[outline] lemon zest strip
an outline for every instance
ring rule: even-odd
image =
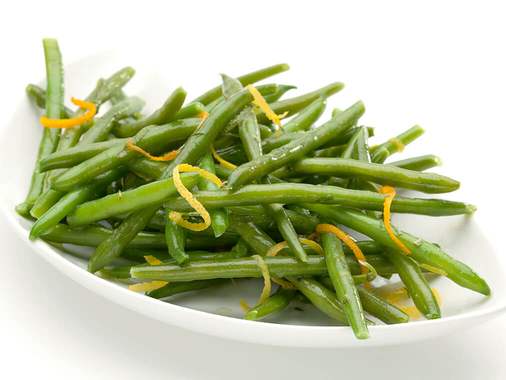
[[[264,286],[257,304],[258,305],[262,304],[270,295],[272,286],[271,283],[271,279],[268,267],[264,260],[261,256],[257,255],[253,255],[252,257],[254,258],[261,272],[264,279]]]
[[[148,264],[153,265],[161,265],[162,263],[162,261],[155,257],[151,255],[145,255],[144,258]]]
[[[245,86],[253,97],[253,104],[260,108],[265,115],[270,120],[279,127],[281,127],[281,123],[280,119],[286,116],[288,112],[283,113],[282,115],[278,115],[272,110],[267,102],[260,93],[254,86],[250,84],[251,85]]]
[[[215,149],[214,146],[211,146],[211,151],[212,155],[224,168],[228,169],[233,170],[238,167],[234,164],[226,160],[219,155]]]
[[[240,299],[239,304],[244,313],[248,313],[251,308],[248,303],[244,299]]]
[[[181,213],[173,211],[169,212],[169,218],[177,224],[187,229],[194,231],[202,231],[208,228],[211,224],[211,219],[209,213],[205,208],[198,200],[194,198],[192,193],[185,187],[180,177],[180,172],[196,172],[202,177],[214,183],[219,187],[223,185],[222,181],[215,175],[203,169],[187,164],[180,164],[175,167],[172,172],[174,185],[179,193],[192,207],[202,218],[205,222],[195,223],[184,220]]]
[[[295,286],[291,283],[290,282],[278,277],[271,276],[271,280],[274,284],[275,283],[284,289],[295,289]]]
[[[385,228],[392,241],[396,244],[403,253],[407,255],[411,254],[410,249],[397,237],[392,228],[391,223],[391,205],[396,193],[395,189],[390,186],[382,186],[379,190],[380,193],[385,195],[384,203],[383,218]]]
[[[89,121],[96,115],[97,109],[96,105],[94,103],[83,100],[75,99],[77,98],[72,97],[71,100],[74,105],[78,106],[82,109],[84,109],[87,111],[82,115],[68,119],[51,119],[44,115],[40,117],[40,122],[43,127],[48,128],[57,128],[62,129],[75,127],[79,125],[83,124]]]
[[[307,245],[318,254],[322,255],[324,254],[323,249],[316,241],[305,238],[299,238],[300,242]],[[288,244],[286,241],[282,241],[270,247],[266,254],[266,256],[271,256],[269,257],[275,256],[282,250],[288,246]]]

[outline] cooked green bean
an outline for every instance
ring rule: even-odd
[[[331,120],[320,127],[309,132],[304,136],[270,152],[270,153],[240,166],[232,172],[229,178],[229,185],[232,189],[236,189],[256,178],[264,176],[277,169],[301,158],[306,154],[313,151],[330,140],[333,136],[341,133],[349,129],[364,112],[364,107],[362,103],[358,102],[345,111],[336,118]]]
[[[43,42],[46,66],[47,90],[46,115],[48,118],[59,119],[62,115],[63,109],[63,68],[60,50],[57,41],[53,39],[44,39]],[[23,216],[27,216],[30,210],[39,196],[44,191],[45,185],[46,175],[40,172],[37,163],[31,178],[29,190],[24,202],[16,207],[16,211]],[[60,130],[51,128],[43,128],[42,136],[37,154],[37,161],[52,153],[57,147],[60,137]]]
[[[254,83],[272,76],[277,74],[288,70],[289,66],[286,64],[278,64],[272,66],[261,69],[238,77],[237,78],[243,86]],[[213,88],[192,101],[192,102],[199,102],[205,105],[210,103],[218,98],[222,95],[222,89],[221,85]]]
[[[280,84],[277,91],[271,94],[265,95],[264,98],[268,103],[272,103],[280,99],[284,94],[290,90],[295,89],[296,89],[296,86],[288,85],[284,85]]]
[[[358,292],[356,288],[343,251],[341,241],[333,234],[323,232],[320,236],[325,255],[327,268],[331,281],[337,297],[357,338],[360,339],[367,339],[369,334]]]
[[[420,312],[428,319],[436,319],[441,317],[440,309],[437,301],[427,281],[421,271],[417,263],[414,259],[394,250],[386,250],[385,253],[391,262],[392,261],[399,275],[415,305]]]
[[[373,316],[388,324],[392,324],[405,323],[409,321],[409,316],[400,309],[379,297],[361,285],[357,287],[364,310],[368,313]]]
[[[341,177],[351,177],[366,180],[385,185],[397,186],[409,189],[416,190],[428,193],[441,193],[454,191],[459,188],[459,182],[451,178],[433,173],[426,173],[405,169],[395,166],[363,162],[355,159],[335,158],[307,158],[294,163],[291,167],[296,174],[302,174],[331,175]]]
[[[212,280],[205,280],[189,282],[175,283],[174,282],[166,285],[163,287],[146,293],[147,296],[158,299],[162,299],[167,298],[174,295],[191,291],[206,289],[215,286],[224,284],[227,280],[217,279]]]
[[[244,319],[253,320],[260,320],[275,313],[277,313],[285,309],[295,297],[296,293],[295,289],[284,289],[280,287],[277,291],[262,303],[254,307],[247,312]]]
[[[422,171],[430,169],[437,166],[441,166],[441,159],[434,155],[426,155],[422,156],[419,156],[397,161],[387,163],[390,165],[399,167],[405,169],[418,171]]]
[[[287,133],[292,132],[303,131],[307,130],[315,123],[325,110],[326,104],[324,99],[317,99],[312,103],[305,108],[297,115],[289,121],[283,126],[283,132]]]
[[[171,257],[174,258],[178,265],[182,265],[189,260],[189,255],[185,251],[185,232],[182,227],[181,227],[171,220],[167,218],[165,226],[165,237],[168,250]]]
[[[371,157],[371,161],[375,163],[382,163],[392,154],[403,150],[405,145],[407,145],[422,135],[425,131],[419,126],[415,126],[395,137],[377,146],[370,147]]]
[[[416,237],[405,232],[398,231],[397,236],[407,247],[411,252],[411,257],[420,262],[440,269],[446,273],[448,278],[461,286],[485,295],[490,295],[490,289],[485,280],[483,279],[465,264],[453,258],[447,254],[438,246]],[[396,250],[399,248],[388,234],[382,221],[367,216],[357,211],[340,207],[331,207],[322,205],[306,204],[305,207],[329,219],[346,226],[373,239],[377,242],[390,248]]]
[[[46,104],[46,91],[41,87],[34,84],[28,84],[25,89],[28,96],[35,104],[39,108],[45,110]],[[64,108],[62,113],[62,117],[69,118],[73,113],[73,111],[64,106]]]

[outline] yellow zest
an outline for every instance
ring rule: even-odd
[[[395,234],[390,223],[391,217],[391,210],[390,212],[392,202],[396,194],[396,192],[394,188],[390,186],[382,186],[379,190],[380,193],[385,195],[383,217],[385,228],[392,241],[398,246],[403,253],[408,255],[412,253],[409,249]]]
[[[257,89],[252,85],[245,86],[253,97],[253,103],[263,111],[267,118],[279,127],[281,127],[281,123],[280,119],[284,117],[289,113],[286,112],[281,115],[277,115],[270,107],[266,101]]]
[[[166,153],[160,156],[154,156],[140,147],[134,144],[133,140],[129,139],[126,144],[126,148],[129,150],[135,151],[139,153],[149,159],[155,161],[170,161],[176,158],[176,157],[179,152],[178,150],[174,150]]]
[[[67,128],[71,128],[85,123],[91,120],[95,116],[97,109],[95,104],[87,101],[77,99],[72,97],[71,100],[74,105],[78,106],[82,109],[84,109],[87,111],[82,115],[78,116],[74,118],[66,119],[51,119],[46,116],[41,116],[40,121],[41,125],[46,128],[58,128],[62,129]]]
[[[398,152],[402,152],[404,150],[405,146],[398,138],[393,138],[388,141],[393,144]]]
[[[138,292],[147,292],[156,290],[163,287],[169,283],[165,281],[150,281],[152,282],[147,282],[136,284],[131,285],[127,288],[130,290]]]
[[[291,283],[281,278],[271,276],[271,281],[277,284],[283,288],[284,289],[295,289],[295,286]]]
[[[180,172],[196,172],[202,177],[214,183],[220,188],[223,184],[220,179],[215,175],[203,169],[187,164],[180,164],[175,167],[172,172],[174,185],[179,193],[192,207],[199,215],[203,218],[204,222],[198,223],[194,223],[184,220],[182,214],[178,212],[172,211],[169,214],[169,218],[177,224],[193,231],[202,231],[208,228],[211,224],[211,219],[209,213],[199,201],[193,197],[193,195],[184,185],[180,177]]]
[[[204,121],[209,117],[209,113],[207,111],[203,111],[201,112],[196,116],[203,121]]]
[[[422,315],[418,309],[414,306],[403,306],[400,304],[410,298],[406,288],[400,288],[393,291],[386,295],[385,299],[390,303],[397,307],[405,313],[412,319],[417,319],[422,317]],[[442,299],[439,292],[436,288],[431,288],[432,293],[433,293],[435,298],[438,305],[442,305]]]
[[[352,238],[347,234],[336,226],[329,224],[317,224],[315,231],[318,233],[331,233],[338,237],[343,243],[351,249],[355,257],[361,266],[361,273],[367,273],[368,269],[362,264],[367,261],[364,255],[358,246]]]
[[[148,256],[144,256],[144,258],[148,264],[153,265],[161,265],[162,263],[162,261],[155,257],[151,255],[146,255]]]
[[[307,245],[318,254],[323,255],[323,250],[321,246],[316,242],[313,240],[308,239],[304,238],[299,238],[300,242]],[[288,247],[288,243],[285,241],[281,241],[283,242],[278,243],[273,246],[267,251],[266,256],[275,256],[282,250],[287,247]]]
[[[447,276],[447,273],[444,271],[436,267],[427,264],[421,263],[423,264],[419,264],[420,267],[432,273],[437,274],[443,276]]]
[[[238,167],[234,164],[222,158],[217,152],[214,147],[215,146],[211,146],[211,151],[212,155],[223,167],[227,169],[233,170]]]
[[[244,313],[248,313],[251,308],[248,304],[244,299],[240,299],[239,304]]]
[[[269,271],[268,267],[262,257],[258,255],[254,255],[251,257],[255,258],[257,265],[259,268],[261,272],[264,279],[264,286],[261,294],[257,304],[258,305],[262,304],[270,295],[271,291],[271,280]]]

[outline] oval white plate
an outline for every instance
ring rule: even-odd
[[[337,326],[307,305],[298,305],[304,309],[302,313],[292,307],[281,316],[266,322],[253,322],[242,320],[238,300],[244,298],[253,304],[261,288],[260,282],[243,280],[212,290],[174,297],[170,303],[158,301],[130,291],[121,286],[101,279],[84,270],[84,261],[61,253],[42,241],[31,242],[27,239],[30,223],[17,215],[14,210],[15,205],[23,200],[26,193],[41,132],[36,121],[40,113],[24,98],[8,124],[3,125],[1,141],[11,141],[3,145],[0,155],[3,168],[0,191],[3,201],[1,206],[9,225],[39,254],[43,256],[47,261],[80,284],[110,300],[133,310],[164,322],[201,333],[247,342],[294,347],[355,347],[399,344],[427,339],[478,325],[495,316],[506,308],[505,276],[504,267],[495,250],[481,232],[475,220],[464,217],[438,218],[400,216],[396,219],[404,229],[438,243],[453,256],[467,263],[487,280],[493,290],[493,296],[488,298],[459,287],[445,279],[436,279],[432,285],[438,289],[443,299],[442,311],[443,319],[428,321],[423,320],[401,325],[379,325],[370,327],[371,337],[368,341],[357,341],[349,328]],[[145,61],[139,61],[141,54],[128,56],[114,53],[104,53],[81,60],[66,67],[67,96],[82,96],[89,92],[99,75],[106,75],[127,64],[134,66],[138,72],[128,89],[129,93],[135,93],[146,99],[150,107],[160,103],[170,90],[178,85],[167,78],[167,71],[159,69],[163,63],[147,65]],[[193,88],[202,88],[188,78]]]

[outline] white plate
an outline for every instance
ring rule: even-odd
[[[242,314],[238,302],[242,297],[253,303],[261,290],[260,281],[243,280],[212,290],[174,297],[171,303],[158,301],[130,291],[121,286],[96,277],[85,270],[83,261],[61,253],[41,241],[32,242],[28,240],[29,223],[18,216],[14,211],[14,206],[23,200],[26,193],[41,132],[36,123],[39,114],[27,100],[23,98],[9,123],[4,125],[1,133],[3,145],[0,155],[3,168],[0,191],[3,201],[1,206],[10,226],[39,254],[43,256],[47,261],[80,284],[110,300],[143,314],[167,323],[201,333],[247,342],[294,347],[355,347],[400,344],[417,341],[450,333],[464,328],[468,329],[496,316],[506,308],[506,278],[502,261],[480,230],[475,219],[464,217],[438,218],[398,216],[396,220],[405,229],[426,239],[438,242],[450,254],[468,264],[487,280],[493,291],[493,296],[488,298],[459,287],[445,279],[436,279],[432,285],[438,289],[443,299],[442,311],[443,319],[428,321],[416,321],[408,324],[388,326],[380,325],[370,327],[371,337],[368,341],[357,341],[349,328],[337,326],[307,305],[300,305],[305,309],[303,313],[292,308],[269,322],[251,322],[240,319]],[[139,61],[139,55],[131,56],[108,53],[89,57],[66,67],[66,77],[75,79],[67,84],[67,94],[80,97],[89,92],[98,75],[107,75],[126,63],[136,67],[138,73],[128,90],[145,98],[150,106],[159,104],[169,89],[176,86],[166,78],[166,72],[159,69],[154,65]]]

